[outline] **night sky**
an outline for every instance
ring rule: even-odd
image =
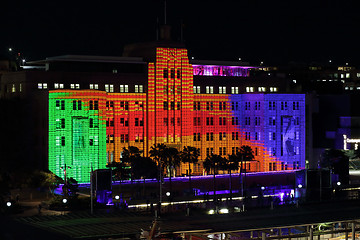
[[[167,21],[172,27],[174,40],[180,40],[180,26],[182,20],[184,29],[184,41],[191,55],[197,59],[220,60],[236,60],[240,57],[256,66],[260,61],[264,61],[266,65],[285,64],[291,61],[310,63],[311,62],[325,62],[330,59],[339,64],[360,65],[359,37],[360,15],[354,1],[343,0],[325,1],[272,1],[268,0],[208,1],[173,1],[167,0]],[[58,1],[54,0],[21,2],[12,0],[5,0],[1,5],[1,23],[0,46],[2,55],[10,47],[24,54],[27,61],[42,59],[48,57],[69,54],[102,55],[121,56],[125,44],[156,40],[157,17],[162,25],[164,22],[164,1],[157,0],[139,1],[105,1]]]

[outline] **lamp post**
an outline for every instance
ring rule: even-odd
[[[71,169],[71,167],[66,165],[65,163],[64,167],[59,168],[62,169],[64,172],[64,177],[65,193],[66,198],[68,194],[67,178],[67,169]]]

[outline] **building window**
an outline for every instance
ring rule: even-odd
[[[209,156],[213,154],[213,148],[206,148],[206,155]]]
[[[200,117],[194,117],[194,126],[201,126],[201,121]]]
[[[288,110],[288,107],[287,102],[281,102],[281,110]]]
[[[245,140],[251,140],[251,137],[250,132],[245,132]]]
[[[245,125],[250,125],[250,117],[245,117]]]
[[[200,94],[200,86],[193,86],[193,93]]]
[[[237,87],[231,87],[231,94],[239,94],[239,88]]]
[[[270,92],[277,92],[278,91],[277,87],[270,87]]]
[[[260,102],[255,102],[255,110],[260,110]]]
[[[219,86],[219,94],[226,94],[226,87],[224,86]]]
[[[56,109],[59,110],[65,110],[65,100],[56,100]]]
[[[226,102],[219,102],[219,110],[226,110]]]
[[[82,108],[82,104],[81,100],[75,101],[77,100],[73,100],[73,110],[81,110]]]
[[[245,110],[250,110],[250,102],[245,102]]]
[[[269,132],[269,140],[276,140],[276,132]]]
[[[200,141],[201,139],[200,135],[201,137],[200,133],[193,133],[193,140],[196,141]]]
[[[168,102],[164,101],[163,104],[163,110],[168,110]]]
[[[293,102],[293,110],[299,110],[299,102]]]
[[[213,94],[213,86],[206,86],[206,93],[209,94]]]
[[[65,136],[62,136],[61,139],[61,146],[65,146]]]
[[[226,118],[224,117],[219,117],[219,125],[224,125],[225,127],[226,123]]]
[[[193,108],[196,112],[196,110],[200,110],[200,102],[193,102]]]
[[[239,140],[239,133],[237,132],[232,132],[232,140]]]
[[[98,89],[98,87],[99,89],[98,84],[90,84],[90,89]]]
[[[120,108],[122,108],[124,110],[129,110],[129,102],[127,101],[124,101],[120,102]]]
[[[265,92],[266,90],[266,88],[264,87],[258,87],[258,92]]]
[[[219,155],[226,155],[226,147],[219,147]]]
[[[276,110],[276,103],[274,101],[270,101],[269,104],[269,110]]]
[[[164,69],[163,73],[163,77],[166,78],[168,78],[168,69]]]
[[[238,125],[238,117],[232,117],[232,125]]]
[[[231,103],[232,107],[232,110],[238,110],[238,102],[233,102]]]
[[[269,125],[271,126],[275,126],[276,124],[275,117],[269,117]]]
[[[206,105],[206,110],[213,110],[213,102],[207,102]]]
[[[255,126],[259,126],[260,124],[260,117],[255,117]]]
[[[246,87],[246,92],[254,92],[254,88],[252,87]]]
[[[206,120],[206,125],[210,126],[209,125],[211,126],[214,125],[214,121],[213,117],[207,117]]]
[[[38,83],[38,89],[47,89],[48,88],[47,83]]]
[[[143,85],[135,85],[135,93],[143,93]]]

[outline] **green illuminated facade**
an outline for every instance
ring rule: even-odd
[[[103,92],[97,91],[49,91],[49,170],[64,179],[64,171],[61,167],[67,166],[67,178],[73,177],[79,182],[89,182],[91,167],[95,170],[106,168],[106,122],[104,118],[105,110],[103,106],[105,96]]]

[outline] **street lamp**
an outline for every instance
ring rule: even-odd
[[[67,182],[67,169],[71,169],[71,167],[66,165],[66,163],[64,167],[60,167],[60,170],[61,168],[64,172],[65,189],[65,193],[66,197],[68,193],[67,189],[68,191],[67,187],[68,189]]]
[[[12,203],[9,201],[6,203],[7,207],[11,207]]]

